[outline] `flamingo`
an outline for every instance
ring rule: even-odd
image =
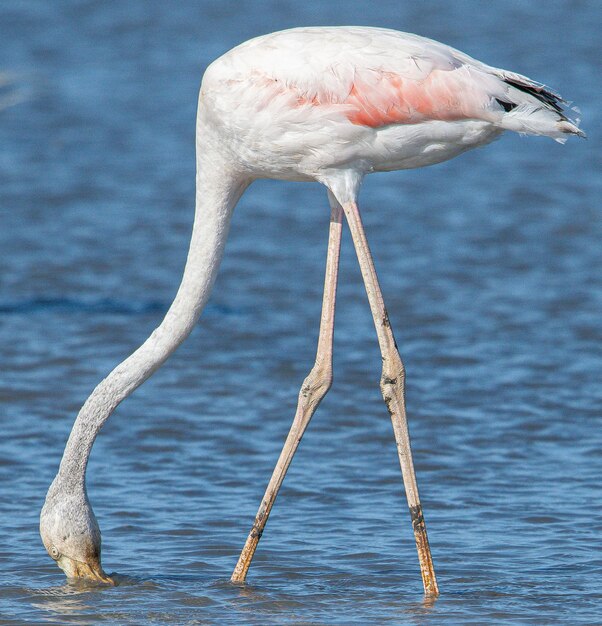
[[[315,27],[286,30],[251,39],[226,53],[207,67],[200,90],[196,128],[196,209],[189,251],[179,289],[164,318],[145,342],[99,383],[78,413],[41,513],[40,532],[45,549],[67,576],[115,584],[101,566],[101,533],[86,492],[86,466],[96,436],[115,408],[164,363],[191,331],[209,297],[221,259],[233,209],[252,180],[264,178],[320,182],[326,187],[331,213],[322,310],[315,363],[301,387],[293,423],[247,539],[230,580],[243,583],[285,474],[311,417],[332,384],[332,348],[338,268],[344,214],[348,224],[364,282],[382,356],[381,390],[392,420],[425,594],[439,594],[411,454],[404,398],[405,373],[392,330],[358,208],[358,193],[363,177],[370,172],[423,167],[444,161],[470,149],[489,143],[506,130],[550,137],[563,143],[569,135],[585,136],[577,122],[567,118],[560,95],[520,74],[491,67],[439,42],[389,29],[361,27]]]

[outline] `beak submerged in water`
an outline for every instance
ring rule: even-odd
[[[73,559],[62,554],[56,561],[57,565],[63,570],[69,579],[83,580],[102,583],[115,586],[116,582],[103,571],[100,561],[97,557],[93,557],[84,562]]]

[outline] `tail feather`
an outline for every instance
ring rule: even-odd
[[[498,76],[507,85],[504,96],[494,98],[504,112],[500,123],[502,127],[516,132],[549,136],[564,144],[568,135],[587,136],[579,127],[579,119],[570,119],[566,113],[566,108],[570,106],[561,96],[542,84],[531,80],[524,76],[501,70]]]

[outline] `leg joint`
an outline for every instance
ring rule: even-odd
[[[405,367],[399,356],[392,364],[388,360],[383,362],[383,365],[381,379],[381,384],[403,384],[405,381]]]
[[[397,387],[403,390],[405,386],[405,368],[401,360],[398,356],[394,363],[391,363],[387,361],[383,362],[383,368],[380,382],[380,386],[383,394],[388,393],[388,389],[392,387]]]
[[[300,396],[310,402],[319,402],[326,394],[330,388],[333,380],[332,367],[316,364],[312,369],[304,381],[301,389]]]

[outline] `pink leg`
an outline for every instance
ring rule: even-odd
[[[332,384],[332,353],[336,292],[342,225],[342,207],[331,197],[331,217],[322,310],[317,353],[314,366],[301,387],[295,417],[252,527],[231,578],[231,582],[244,582],[252,559],[278,492],[289,466],[314,412]]]
[[[376,272],[356,202],[346,202],[343,207],[351,232],[369,301],[375,325],[383,361],[381,388],[385,402],[391,416],[412,524],[414,532],[425,593],[431,595],[439,595],[422,509],[419,498],[410,445],[405,406],[404,386],[405,382],[405,370],[398,351],[378,281]]]

